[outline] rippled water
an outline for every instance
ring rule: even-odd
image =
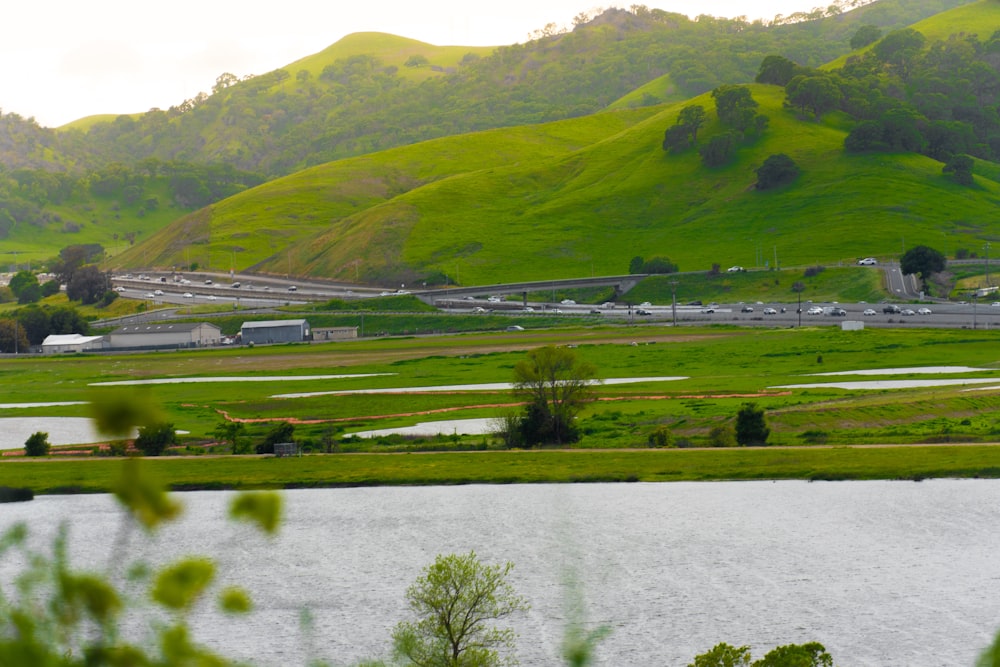
[[[391,628],[405,616],[404,590],[438,553],[476,551],[485,561],[514,561],[513,584],[533,604],[530,614],[515,623],[519,635],[518,655],[523,665],[556,665],[570,600],[580,598],[589,624],[608,624],[614,631],[599,647],[600,666],[685,665],[720,641],[751,645],[756,658],[778,644],[822,641],[841,667],[970,665],[1000,625],[1000,482],[981,480],[919,482],[779,482],[480,486],[287,491],[287,517],[280,536],[271,541],[222,520],[227,493],[184,493],[185,519],[150,542],[132,541],[128,555],[156,560],[188,553],[216,553],[227,578],[248,586],[259,608],[247,621],[221,620],[208,608],[196,616],[197,637],[227,655],[263,665],[302,665],[312,656],[340,665],[388,655]],[[59,517],[72,517],[72,557],[77,563],[104,566],[119,521],[108,496],[42,497],[30,503],[2,506],[0,527],[27,517],[45,542]],[[304,636],[298,623],[302,609],[312,610],[315,632]],[[0,582],[9,583],[14,569],[0,562]]]

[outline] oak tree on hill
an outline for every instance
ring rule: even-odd
[[[905,275],[917,274],[923,283],[923,289],[927,290],[927,280],[932,274],[942,272],[946,265],[946,259],[942,253],[925,245],[918,245],[906,251],[900,259],[900,268]]]

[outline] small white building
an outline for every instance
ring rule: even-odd
[[[313,340],[318,341],[330,341],[349,340],[358,338],[358,327],[328,327],[324,328],[313,328]]]
[[[103,336],[84,336],[77,333],[72,334],[53,334],[46,337],[41,344],[42,352],[48,354],[81,352],[105,349],[107,343]]]
[[[109,333],[109,347],[115,349],[172,349],[210,346],[220,344],[222,336],[220,327],[209,323],[182,323],[163,322],[159,323],[148,323],[123,326]]]
[[[241,329],[241,339],[243,344],[268,344],[277,343],[300,342],[311,340],[312,336],[309,323],[304,319],[291,319],[287,320],[267,321],[248,321],[243,323]]]

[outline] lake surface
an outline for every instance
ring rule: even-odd
[[[271,539],[223,520],[229,493],[203,492],[180,495],[187,508],[183,520],[150,540],[132,539],[124,550],[126,559],[159,562],[185,554],[216,554],[225,583],[238,582],[250,589],[258,610],[239,621],[220,620],[209,605],[195,616],[196,637],[226,655],[261,665],[302,665],[315,657],[339,666],[388,655],[392,626],[405,617],[404,590],[437,554],[475,550],[485,562],[513,561],[512,584],[533,604],[530,613],[514,622],[520,636],[517,654],[523,665],[558,665],[561,638],[575,600],[589,626],[607,624],[613,631],[599,646],[599,666],[685,665],[720,641],[751,646],[756,659],[778,644],[820,641],[841,667],[972,665],[1000,625],[1000,480],[938,480],[921,482],[770,482],[480,486],[306,490],[286,492],[286,519],[279,536]],[[60,519],[71,518],[71,559],[98,570],[123,557],[111,549],[121,521],[109,496],[40,497],[30,503],[0,505],[0,528],[28,518],[39,544],[48,544]],[[16,568],[0,560],[0,583],[8,585]],[[299,621],[304,608],[312,613],[313,632],[303,632]]]

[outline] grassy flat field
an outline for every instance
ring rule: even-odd
[[[385,485],[636,482],[785,479],[834,480],[867,479],[921,479],[935,477],[1000,477],[1000,446],[915,446],[863,448],[737,448],[706,450],[596,451],[513,451],[382,455],[370,454],[313,455],[296,458],[248,457],[237,456],[149,459],[145,469],[174,489],[265,489]],[[31,487],[36,494],[106,492],[120,475],[121,461],[106,459],[79,461],[41,461],[21,459],[0,464],[0,486]]]
[[[836,327],[756,330],[722,326],[681,329],[649,325],[366,339],[348,342],[196,351],[0,360],[0,403],[82,401],[84,405],[5,408],[0,417],[88,416],[89,402],[116,392],[145,395],[182,434],[181,448],[157,462],[175,485],[242,487],[305,485],[771,478],[915,478],[944,475],[991,475],[1000,470],[1000,448],[985,446],[1000,440],[1000,332],[976,330],[873,330],[845,332]],[[543,345],[568,345],[597,368],[599,378],[653,378],[635,384],[600,384],[578,419],[584,438],[569,452],[506,452],[492,435],[350,438],[352,431],[410,426],[422,421],[493,417],[518,406],[509,389],[481,388],[428,392],[427,387],[511,382],[513,367],[528,349]],[[212,451],[215,428],[227,419],[244,420],[251,447],[281,420],[295,422],[295,439],[308,450],[345,453],[291,460],[196,456]],[[7,455],[0,465],[0,484],[37,485],[37,489],[104,489],[114,466],[109,460],[23,462]],[[749,400],[764,408],[771,431],[770,449],[710,449],[712,428],[733,424],[736,411]],[[909,381],[918,385],[860,390],[829,386],[833,381]],[[662,426],[670,429],[678,450],[648,451],[648,434]],[[980,385],[918,386],[942,378]],[[970,367],[965,372],[936,373],[926,367]],[[853,449],[852,445],[908,445],[904,447]],[[137,380],[172,383],[115,386]],[[334,393],[378,389],[395,393]]]

